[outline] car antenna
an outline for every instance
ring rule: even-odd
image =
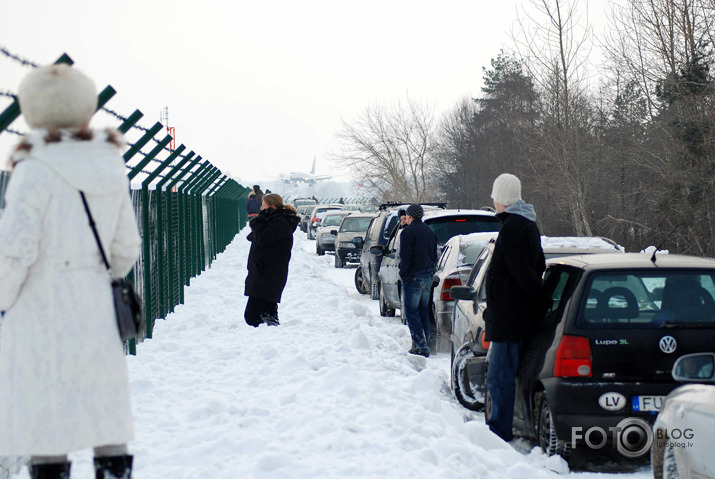
[[[653,264],[655,265],[656,263],[656,254],[660,247],[656,247],[650,259]]]

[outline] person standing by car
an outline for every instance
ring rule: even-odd
[[[251,232],[246,238],[252,242],[248,259],[248,273],[245,283],[244,293],[248,300],[244,315],[247,324],[256,327],[264,323],[271,326],[279,326],[277,306],[280,301],[287,279],[293,241],[293,234],[300,220],[293,205],[284,205],[281,195],[267,193],[263,198],[260,213],[250,221]]]
[[[248,199],[246,205],[246,212],[247,210],[249,220],[255,218],[258,214],[260,210],[261,206],[261,202],[259,202],[258,198],[255,192],[251,191],[248,196]]]
[[[515,175],[505,173],[495,179],[491,196],[499,219],[502,223],[494,248],[493,256],[487,272],[486,281],[487,308],[484,313],[487,340],[491,341],[487,385],[492,400],[491,415],[486,421],[492,431],[508,442],[512,439],[512,426],[515,396],[515,382],[521,348],[535,330],[543,304],[542,276],[545,269],[545,261],[534,207],[521,199],[521,182]]]
[[[138,255],[141,243],[129,193],[129,182],[121,152],[123,144],[117,131],[89,129],[89,122],[97,108],[97,92],[92,80],[66,63],[33,69],[23,80],[17,93],[20,109],[31,129],[9,159],[12,175],[6,195],[6,207],[0,222],[0,310],[4,310],[0,347],[0,456],[30,456],[30,478],[69,478],[71,465],[67,454],[93,446],[96,478],[130,478],[133,459],[125,446],[134,436],[127,363],[116,320],[108,272],[103,262],[80,193],[84,194],[111,266],[111,277],[122,278],[130,271]]]
[[[399,255],[399,272],[402,283],[402,291],[404,302],[405,314],[413,343],[410,353],[428,357],[430,353],[429,344],[430,331],[429,302],[432,286],[432,280],[437,259],[437,237],[430,227],[422,222],[423,208],[417,204],[411,204],[406,211],[406,225],[401,232]]]

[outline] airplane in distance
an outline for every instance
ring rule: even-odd
[[[316,161],[314,157],[311,172],[307,173],[296,171],[291,172],[287,174],[282,174],[277,178],[287,184],[307,183],[311,185],[315,184],[316,182],[326,180],[333,177],[330,175],[315,175],[315,167]]]

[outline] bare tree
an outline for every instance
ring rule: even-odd
[[[395,104],[387,106],[376,105],[368,106],[356,120],[350,122],[343,120],[341,129],[336,135],[341,147],[340,152],[332,154],[332,159],[351,171],[353,178],[377,191],[384,197],[390,195],[394,200],[417,202],[431,199],[432,191],[427,174],[431,161],[431,148],[435,129],[432,109],[408,97],[405,103],[399,101]]]
[[[533,180],[540,182],[541,189],[550,193],[561,211],[568,212],[574,232],[580,236],[592,234],[589,216],[589,187],[594,176],[593,145],[591,118],[592,110],[587,92],[585,74],[588,51],[591,45],[591,31],[587,18],[582,19],[577,0],[531,0],[536,13],[524,11],[517,22],[518,29],[513,36],[520,57],[525,59],[525,65],[539,92],[542,134],[533,146],[541,165],[537,167]]]

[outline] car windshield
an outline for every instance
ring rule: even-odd
[[[361,218],[354,218],[346,217],[343,222],[340,229],[340,232],[365,232],[369,226],[372,219],[371,217]]]
[[[323,217],[322,222],[321,221],[322,226],[336,226],[340,225],[340,223],[345,215],[337,214],[333,214],[327,215],[327,214]]]
[[[650,328],[702,327],[715,328],[715,271],[697,271],[659,270],[658,272],[638,271],[607,272],[594,274],[586,288],[577,323],[581,326],[599,328],[631,328],[635,327]]]
[[[478,215],[454,215],[443,217],[429,218],[425,221],[436,234],[438,239],[438,243],[443,244],[447,242],[453,236],[479,232],[498,232],[501,224],[499,219],[494,216]]]

